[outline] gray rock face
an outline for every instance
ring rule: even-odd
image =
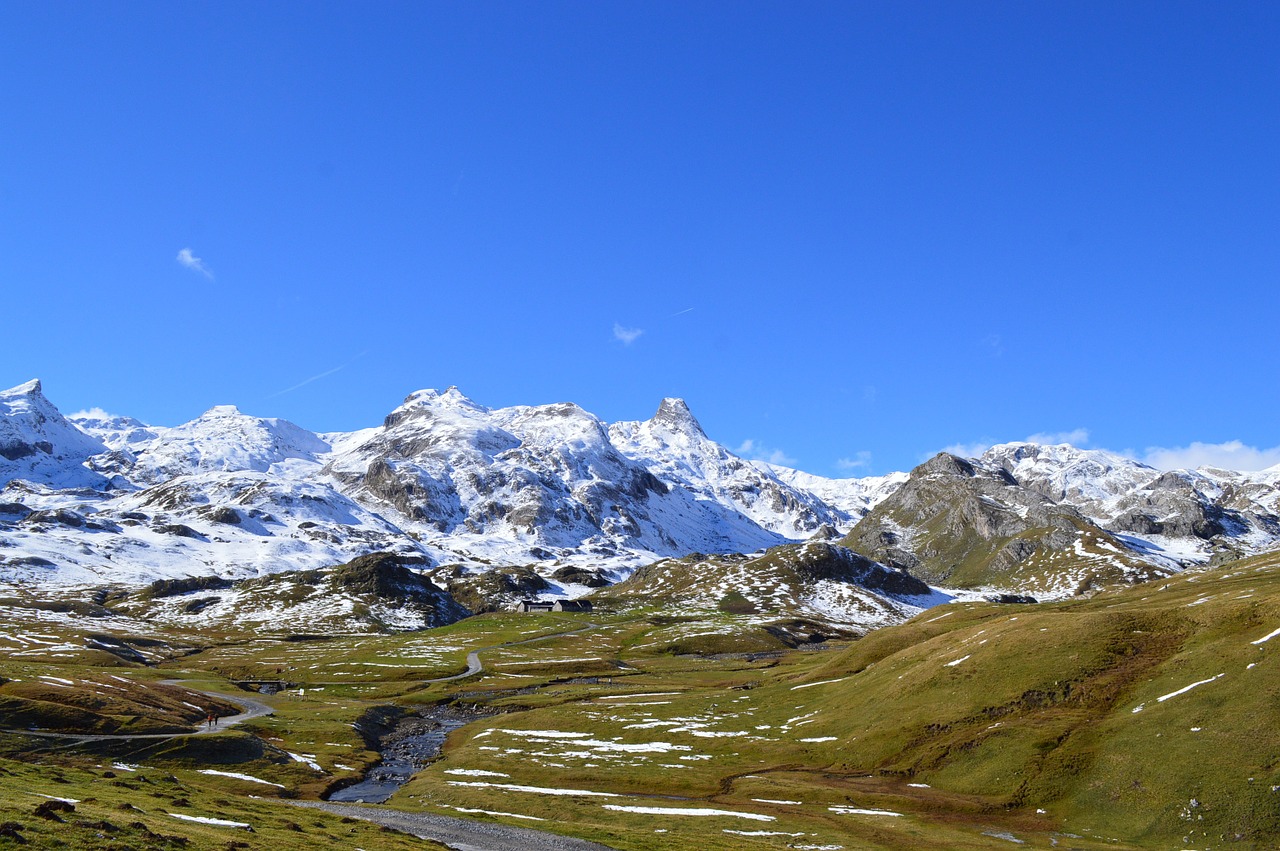
[[[906,571],[892,569],[868,559],[845,547],[826,543],[811,542],[802,547],[792,548],[790,553],[795,571],[802,580],[808,582],[831,580],[854,584],[870,590],[901,596],[917,596],[930,594],[929,586]]]
[[[844,540],[844,545],[875,560],[906,571],[929,582],[967,586],[1001,584],[1017,568],[1037,553],[1063,551],[1073,547],[1085,531],[1109,538],[1070,506],[1059,505],[1043,494],[1021,486],[1007,470],[941,453],[913,470],[905,484],[861,520]]]
[[[1125,496],[1117,502],[1117,514],[1110,524],[1118,530],[1178,537],[1195,537],[1207,540],[1224,535],[1239,535],[1247,528],[1247,524],[1236,511],[1222,508],[1196,488],[1192,482],[1175,472],[1170,472],[1162,475],[1147,485]]]
[[[1211,469],[1162,472],[1141,463],[1103,451],[1077,449],[1068,445],[1044,446],[1023,443],[995,446],[982,457],[982,463],[1006,469],[1022,486],[1040,492],[1056,502],[1072,505],[1097,525],[1116,532],[1173,541],[1209,552],[1217,548],[1250,549],[1280,539],[1276,482],[1265,474],[1243,474]]]
[[[493,535],[526,541],[529,554],[542,549],[554,554],[586,548],[601,553],[638,549],[672,554],[700,548],[717,550],[754,549],[786,540],[734,509],[733,493],[751,491],[767,502],[770,512],[819,519],[819,501],[786,487],[716,447],[727,463],[742,471],[716,501],[703,499],[642,459],[620,450],[615,435],[597,418],[572,403],[488,410],[452,389],[444,392],[426,391],[413,394],[385,420],[384,426],[357,445],[340,447],[324,469],[350,493],[378,502],[442,535]],[[682,401],[666,399],[652,422],[667,435],[713,446]]]

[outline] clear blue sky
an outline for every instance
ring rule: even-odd
[[[685,397],[712,437],[820,474],[862,475],[908,468],[940,447],[1087,429],[1086,445],[1135,451],[1237,441],[1264,451],[1280,445],[1277,374],[1280,254],[1280,3],[734,2],[428,3],[3,3],[0,12],[0,241],[1,387],[38,377],[64,413],[93,406],[172,426],[221,403],[322,431],[374,426],[412,390],[453,385],[486,406],[574,401],[607,420],[647,418],[666,394]]]

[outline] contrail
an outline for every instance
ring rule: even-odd
[[[368,352],[362,352],[344,364],[308,378],[290,387],[272,394],[266,398],[274,398],[294,391],[311,383],[329,376],[342,370],[361,357]]]
[[[678,316],[692,311],[696,308],[691,307],[680,311],[672,315],[672,317]]]

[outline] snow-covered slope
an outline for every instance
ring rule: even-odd
[[[4,395],[10,484],[0,499],[0,578],[23,582],[129,583],[200,574],[240,577],[346,561],[379,550],[422,555],[426,564],[505,565],[533,564],[549,577],[571,565],[604,570],[618,579],[640,564],[693,552],[751,552],[807,537],[825,524],[847,529],[855,517],[763,467],[738,458],[707,437],[683,401],[665,400],[652,421],[609,426],[574,404],[488,409],[453,389],[414,392],[378,426],[347,434],[316,435],[283,420],[249,416],[230,406],[217,406],[191,422],[167,429],[97,412],[77,416],[78,425],[63,418],[32,382]]]
[[[76,414],[68,415],[67,419],[84,432],[97,439],[110,449],[138,451],[156,439],[162,430],[151,427],[133,417],[109,415],[104,412],[84,412]]]
[[[150,483],[167,481],[177,476],[214,471],[268,471],[275,465],[291,461],[305,461],[319,467],[318,458],[332,449],[329,444],[316,435],[285,420],[247,416],[230,405],[213,407],[193,421],[165,431],[139,449],[131,477],[137,481]]]
[[[878,527],[863,526],[861,555],[890,560],[907,524],[949,530],[912,551],[924,563],[941,553],[972,563],[965,539],[1027,551],[1047,527],[1059,528],[1070,555],[1079,523],[1098,528],[1089,540],[1124,550],[1106,558],[1170,568],[1280,545],[1280,469],[1248,474],[1210,469],[1164,473],[1117,455],[1067,446],[1002,445],[973,462],[983,475],[957,477],[943,490],[903,473],[864,479],[831,479],[740,458],[708,436],[683,400],[664,399],[653,419],[609,425],[572,403],[487,409],[454,388],[414,392],[377,426],[346,434],[317,435],[284,420],[249,416],[230,406],[217,406],[190,422],[168,429],[95,412],[66,419],[32,381],[0,395],[0,581],[97,585],[214,574],[232,579],[335,564],[380,550],[415,560],[426,570],[471,580],[488,569],[527,566],[555,589],[573,588],[579,574],[619,580],[644,563],[696,554],[750,553],[814,537],[829,539],[876,515]],[[1044,547],[1043,558],[1062,559],[1062,547]],[[1029,556],[1014,563],[1039,568]],[[1026,568],[1028,584],[1041,574]]]
[[[444,392],[424,391],[413,394],[386,418],[383,428],[365,432],[360,441],[341,441],[324,470],[357,498],[394,512],[418,531],[432,550],[479,558],[520,562],[555,559],[620,560],[627,564],[699,550],[720,552],[751,550],[780,543],[787,538],[742,514],[734,504],[707,498],[678,480],[664,481],[661,473],[626,455],[610,439],[610,430],[597,418],[573,404],[487,409],[452,388]]]
[[[82,431],[64,417],[43,394],[40,380],[34,380],[0,393],[0,486],[17,479],[58,488],[102,488],[108,486],[108,479],[85,464],[92,457],[108,450],[103,443]]]
[[[907,481],[909,474],[904,472],[895,472],[880,476],[836,479],[824,477],[764,462],[756,461],[752,463],[770,473],[780,481],[798,490],[813,495],[848,518],[848,525],[854,524],[899,488]],[[844,526],[836,526],[842,531],[848,531]]]
[[[758,526],[790,539],[805,538],[825,524],[847,528],[854,518],[809,492],[786,483],[769,468],[740,458],[709,439],[683,399],[667,398],[662,401],[654,417],[647,421],[616,423],[609,428],[609,437],[625,456],[642,465],[663,481],[694,495],[696,500],[719,504],[743,514]]]
[[[1173,566],[1208,561],[1217,553],[1226,556],[1260,551],[1280,544],[1280,477],[1270,473],[1239,473],[1209,468],[1163,472],[1133,460],[1100,450],[1083,450],[1066,444],[1051,446],[1013,442],[991,448],[978,461],[986,466],[1005,470],[1022,486],[1039,492],[1055,502],[1072,506],[1098,525],[1121,537],[1132,549],[1162,563]]]

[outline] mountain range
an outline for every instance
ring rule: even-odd
[[[314,433],[285,420],[252,416],[221,405],[178,427],[152,426],[128,417],[62,414],[33,380],[0,394],[0,583],[30,587],[133,586],[200,575],[234,580],[331,567],[373,553],[385,553],[461,590],[505,570],[504,601],[526,594],[576,596],[648,568],[649,583],[663,569],[725,577],[705,564],[734,565],[731,574],[753,573],[726,556],[752,554],[745,564],[771,565],[792,558],[787,581],[809,612],[857,623],[858,615],[818,604],[813,582],[839,579],[859,586],[860,609],[918,610],[936,587],[1057,599],[1271,549],[1280,544],[1280,467],[1252,474],[1215,469],[1162,471],[1105,451],[1022,443],[999,444],[975,459],[940,453],[909,472],[868,478],[828,479],[740,457],[709,437],[683,400],[668,397],[649,421],[607,423],[572,403],[488,409],[454,389],[413,392],[377,426],[349,433]],[[818,557],[794,546],[811,538],[825,542],[819,562],[839,566],[816,578],[805,565]],[[867,607],[862,591],[877,594],[885,605]]]

